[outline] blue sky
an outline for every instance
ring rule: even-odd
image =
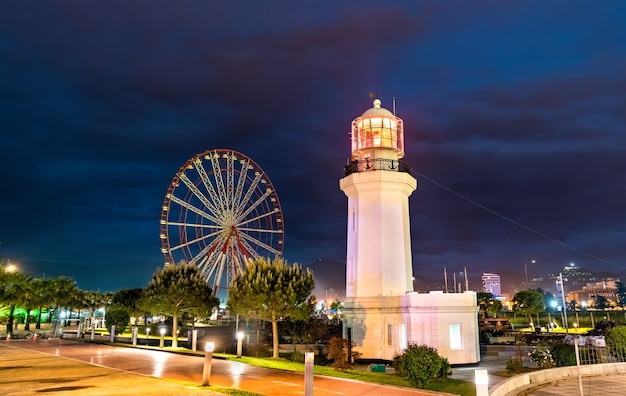
[[[439,276],[444,265],[450,270],[523,272],[523,261],[532,257],[541,265],[534,272],[555,271],[571,262],[597,270],[624,271],[626,265],[626,4],[622,1],[321,1],[306,3],[287,1],[177,1],[0,1],[0,257],[8,257],[33,274],[72,275],[81,288],[111,290],[145,286],[156,268],[162,265],[158,222],[164,193],[175,172],[189,158],[208,149],[229,148],[246,154],[263,168],[278,191],[285,220],[285,259],[306,265],[320,258],[345,262],[346,198],[337,186],[349,154],[349,123],[371,106],[370,92],[376,92],[388,109],[395,95],[398,116],[405,120],[406,157],[420,185],[410,199],[414,271],[419,278]]]

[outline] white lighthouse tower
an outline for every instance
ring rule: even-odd
[[[474,292],[445,294],[436,291],[425,294],[414,293],[413,282],[409,210],[409,196],[416,190],[417,180],[411,176],[409,167],[401,160],[404,156],[404,138],[403,121],[388,110],[381,107],[381,100],[375,99],[373,106],[352,122],[351,133],[351,159],[345,170],[345,177],[340,180],[340,188],[348,198],[348,216],[346,274],[346,299],[344,303],[344,337],[354,342],[363,359],[391,360],[405,349],[409,343],[431,345],[452,363],[476,363],[479,359],[476,296]]]
[[[340,188],[348,196],[348,217],[346,291],[346,298],[400,295],[413,290],[412,273],[410,227],[408,198],[417,186],[417,181],[408,172],[408,167],[399,160],[404,157],[404,145],[403,122],[388,110],[381,107],[381,101],[377,99],[373,103],[374,107],[366,111],[352,122],[351,141],[352,155],[350,164],[346,168],[346,176],[340,180]]]

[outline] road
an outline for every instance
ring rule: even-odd
[[[111,368],[129,373],[197,384],[202,382],[203,357],[183,355],[169,352],[83,343],[65,340],[14,340],[8,346],[71,359],[97,366]],[[231,360],[213,359],[210,384],[214,386],[234,388],[269,396],[297,395],[304,394],[304,374],[250,366]],[[391,387],[357,381],[320,376],[314,376],[314,392],[315,396],[386,395],[410,396],[411,395],[432,396],[434,392],[395,387]],[[0,355],[0,367],[4,356]]]

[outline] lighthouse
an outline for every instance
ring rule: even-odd
[[[417,186],[417,180],[411,176],[409,167],[401,160],[404,156],[404,140],[403,121],[381,106],[381,100],[375,99],[373,106],[352,122],[351,129],[351,159],[345,170],[346,176],[340,180],[340,188],[348,198],[347,263],[346,274],[346,298],[399,295],[413,290],[409,209],[408,199]]]
[[[411,175],[409,166],[402,161],[404,154],[404,127],[403,120],[381,106],[381,100],[375,99],[372,107],[351,122],[351,157],[344,169],[345,175],[340,181],[340,187],[348,199],[346,274],[346,298],[343,305],[343,336],[355,344],[362,358],[391,361],[412,343],[434,347],[453,364],[479,362],[476,292],[467,291],[463,293],[444,293],[440,291],[416,293],[413,288],[413,278],[410,229],[409,198],[417,187],[417,180]]]

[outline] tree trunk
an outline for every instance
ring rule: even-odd
[[[43,308],[44,307],[39,307],[39,311],[37,317],[36,325],[36,329],[41,329],[41,319]]]
[[[172,335],[172,348],[177,348],[178,344],[177,346],[177,316],[173,316]]]
[[[11,334],[13,332],[14,316],[15,305],[13,304],[11,304],[9,316],[7,323],[7,334]]]
[[[25,326],[24,330],[29,331],[30,331],[30,321],[29,321],[31,309],[27,309],[26,313]]]
[[[279,358],[279,346],[278,333],[277,322],[276,311],[274,310],[273,309],[271,318],[272,322],[272,327],[273,349],[273,355],[272,357],[276,359]]]

